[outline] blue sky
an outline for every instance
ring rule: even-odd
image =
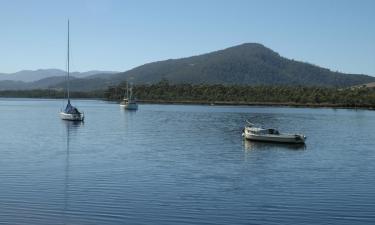
[[[0,0],[0,72],[14,72],[25,69],[52,68],[65,68],[66,54],[66,24],[69,17],[71,22],[72,69],[76,71],[98,70],[109,70],[124,71],[149,62],[200,54],[248,42],[261,43],[288,58],[308,62],[342,72],[375,75],[375,1],[371,0],[209,0],[106,0],[67,0],[63,1],[51,0]]]

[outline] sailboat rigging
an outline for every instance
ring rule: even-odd
[[[77,109],[77,108],[72,105],[71,106],[70,97],[70,49],[70,34],[69,19],[68,22],[68,28],[67,47],[67,77],[66,84],[67,98],[68,102],[64,110],[60,112],[60,118],[64,120],[77,121],[83,121],[84,119],[84,114]]]
[[[120,104],[120,106],[121,106],[128,110],[136,110],[138,109],[138,105],[136,99],[133,94],[133,89],[131,86],[129,90],[129,88],[128,81],[126,84],[126,95]]]

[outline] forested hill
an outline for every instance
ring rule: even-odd
[[[375,83],[375,77],[363,75],[347,74],[335,72],[310,64],[288,59],[269,49],[260,44],[245,44],[202,55],[179,59],[174,59],[146,64],[125,72],[119,73],[94,71],[90,71],[85,73],[71,73],[72,77],[70,87],[72,91],[83,91],[104,90],[111,86],[116,86],[127,80],[135,84],[155,84],[163,80],[168,80],[170,84],[240,85],[247,86],[290,86],[319,87],[333,87],[337,88],[359,86],[367,84]],[[60,90],[66,87],[65,78],[65,72],[57,70],[39,70],[35,71],[23,71],[13,74],[0,74],[0,78],[8,79],[10,80],[0,80],[0,90],[18,90],[49,89]],[[56,74],[56,76],[49,76],[48,74]],[[46,78],[38,80],[41,76]]]
[[[150,63],[122,73],[111,75],[112,81],[119,82],[126,80],[136,83],[151,84],[156,83],[163,79],[167,79],[171,83],[210,84],[230,84],[251,85],[255,86],[262,85],[314,86],[329,87],[346,87],[375,81],[375,77],[363,75],[347,74],[336,72],[307,63],[292,60],[285,58],[268,48],[260,44],[249,43],[202,55],[186,58],[169,60]]]

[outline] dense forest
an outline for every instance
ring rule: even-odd
[[[230,85],[212,85],[202,84],[198,85],[186,84],[170,84],[167,80],[163,80],[157,84],[147,85],[137,85],[133,87],[133,91],[138,100],[142,102],[169,103],[186,103],[209,104],[246,104],[251,105],[255,104],[266,105],[284,105],[307,106],[351,107],[375,108],[375,88],[361,87],[347,88],[343,89],[337,88],[293,86],[252,86]],[[87,98],[104,99],[112,101],[120,101],[124,96],[126,89],[126,83],[123,83],[118,86],[113,86],[104,91],[101,90],[88,92],[71,92],[71,98]],[[0,91],[0,97],[48,98],[65,98],[65,92],[54,90],[44,90],[30,90]]]
[[[243,85],[256,86],[267,85],[274,86],[287,85],[291,86],[328,87],[344,88],[368,83],[375,82],[375,77],[352,74],[347,74],[336,72],[311,64],[285,58],[272,50],[260,44],[252,43],[247,43],[222,50],[201,55],[179,59],[173,59],[145,64],[123,73],[114,74],[109,78],[117,84],[127,80],[135,84],[154,84],[164,79],[169,80],[171,84],[206,84],[213,85],[217,84],[230,85]]]
[[[135,96],[141,101],[150,102],[171,102],[228,104],[268,104],[317,106],[358,107],[375,108],[375,88],[360,87],[343,89],[335,88],[309,87],[295,86],[297,87],[279,86],[251,86],[229,85],[212,85],[170,84],[166,79],[156,84],[150,85],[138,85],[133,88]],[[104,95],[106,99],[116,101],[123,98],[126,88],[126,84],[122,83],[121,85],[108,88]]]

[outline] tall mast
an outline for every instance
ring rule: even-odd
[[[70,71],[70,51],[69,53],[70,49],[69,30],[69,18],[68,20],[68,32],[67,43],[68,41],[67,46],[67,91],[68,103],[70,103],[70,89],[69,85]]]
[[[126,81],[127,86],[126,89],[126,95],[127,93],[126,97],[129,101],[129,92],[128,81]]]

